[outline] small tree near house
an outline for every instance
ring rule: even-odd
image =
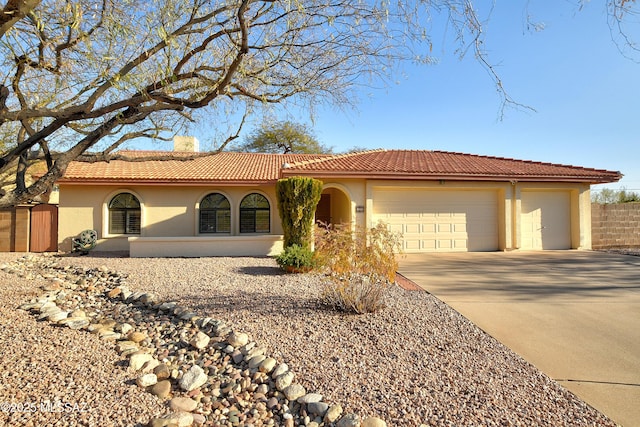
[[[279,180],[276,184],[276,192],[278,207],[284,233],[284,245],[285,249],[294,245],[310,250],[312,241],[313,223],[316,208],[321,196],[322,188],[322,182],[313,178],[305,177],[292,177]]]

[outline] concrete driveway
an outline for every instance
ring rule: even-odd
[[[585,401],[625,427],[640,426],[640,257],[585,251],[547,251],[539,252],[452,253],[444,254],[407,254],[400,261],[399,272],[449,305]]]

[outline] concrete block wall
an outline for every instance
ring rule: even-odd
[[[640,247],[640,203],[604,204],[593,203],[591,216],[592,226],[592,249],[598,249],[632,247]]]

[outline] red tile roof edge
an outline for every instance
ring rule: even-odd
[[[457,155],[461,155],[480,158],[511,161],[548,166],[561,167],[566,167],[570,168],[586,170],[596,172],[609,173],[613,172],[618,174],[622,174],[618,171],[611,171],[604,169],[600,169],[557,163],[546,162],[529,160],[524,160],[506,157],[483,155],[472,154],[468,153],[456,152],[451,152],[436,150],[431,150],[431,152],[436,153],[450,154]]]
[[[359,156],[372,153],[381,152],[417,152],[415,153],[426,152],[462,156],[485,159],[510,161],[544,166],[559,167],[563,167],[594,172],[605,173],[612,173],[622,175],[619,171],[611,171],[604,169],[600,169],[557,163],[518,159],[514,158],[495,156],[474,154],[461,152],[438,150],[414,150],[392,149],[381,149],[383,148],[350,153],[305,161],[293,163],[288,169],[295,169],[295,168],[337,160],[343,158]],[[476,175],[486,175],[481,172]],[[344,171],[338,171],[338,173],[344,173]]]
[[[324,157],[305,161],[292,163],[290,167],[292,168],[310,165],[320,163],[331,160],[336,160],[344,158],[357,156],[370,153],[390,151],[394,151],[395,150],[379,149],[374,149],[362,151],[352,152],[340,154],[332,155],[328,155],[328,157]],[[417,150],[401,150],[404,151],[419,151]]]
[[[369,173],[365,172],[346,174],[344,172],[308,171],[293,171],[290,173],[284,173],[282,177],[301,176],[311,176],[319,179],[343,177],[347,178],[358,179],[400,180],[411,181],[421,180],[426,181],[451,180],[452,181],[493,181],[504,182],[508,181],[521,182],[564,182],[587,183],[596,184],[614,182],[622,178],[622,175],[611,175],[598,177],[591,175],[577,176],[563,175],[526,175],[506,174],[502,175],[476,174],[447,174],[443,173],[435,174],[422,174],[400,175],[392,173]]]
[[[441,179],[479,181],[544,181],[601,183],[617,181],[623,177],[620,172],[554,163],[464,153],[433,150],[403,150],[376,149],[364,151],[334,155],[277,154],[273,153],[233,153],[242,156],[263,156],[267,158],[276,156],[285,161],[271,170],[281,177],[299,175],[310,175],[318,178],[339,177],[396,180],[437,180]],[[339,162],[344,159],[354,158],[382,153],[413,153],[411,152],[441,154],[465,158],[469,161],[476,159],[495,160],[547,167],[568,168],[576,172],[567,174],[566,171],[550,172],[545,171],[533,172],[510,170],[484,172],[471,170],[457,170],[428,172],[421,170],[396,172],[383,165],[379,170],[364,168],[360,170],[351,170],[343,164],[332,164],[328,162]],[[62,178],[58,182],[66,184],[83,184],[136,183],[154,185],[207,185],[222,184],[226,185],[261,184],[273,183],[277,180],[273,174],[262,178],[250,178],[246,176],[234,178],[211,178],[195,176],[189,177],[166,177],[148,178],[119,176],[115,177],[91,177],[86,173],[76,177]],[[134,158],[140,158],[148,156],[168,156],[201,158],[221,154],[229,154],[234,152],[208,153],[178,152],[154,150],[122,150],[117,153]],[[356,167],[358,160],[354,159]],[[289,163],[285,168],[283,163]]]

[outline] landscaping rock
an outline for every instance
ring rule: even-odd
[[[387,423],[383,420],[379,418],[375,417],[368,417],[362,422],[361,427],[387,427]]]
[[[171,391],[171,382],[167,380],[163,380],[158,382],[150,388],[150,393],[162,399],[168,397]]]
[[[157,418],[153,418],[148,424],[149,427],[188,427],[192,425],[194,420],[193,415],[189,413],[183,412],[181,413],[171,413]]]
[[[275,379],[275,383],[277,390],[282,391],[287,387],[291,385],[295,376],[294,372],[288,371],[283,374],[279,376]]]
[[[335,404],[330,406],[325,414],[324,419],[325,422],[332,423],[336,421],[340,416],[341,415],[343,410],[340,404]]]
[[[152,355],[148,353],[137,353],[131,355],[129,359],[129,365],[133,370],[137,371],[141,369],[144,364],[153,359]]]
[[[242,333],[232,332],[227,339],[228,344],[234,347],[240,347],[248,343],[248,336],[246,333]]]
[[[192,412],[198,407],[198,402],[190,398],[186,397],[175,397],[169,401],[169,406],[173,411],[180,412]]]
[[[129,367],[138,373],[134,378],[137,385],[160,399],[171,398],[167,404],[173,413],[150,419],[149,426],[172,426],[197,424],[234,426],[247,425],[301,425],[317,427],[324,421],[327,425],[339,419],[343,408],[322,401],[323,396],[317,393],[307,393],[302,385],[293,383],[295,375],[286,365],[269,356],[268,347],[249,340],[248,334],[232,330],[223,322],[207,317],[201,317],[195,312],[174,303],[158,303],[155,294],[139,291],[133,293],[120,283],[123,278],[103,267],[99,273],[86,269],[80,272],[88,278],[61,279],[45,293],[19,306],[24,310],[35,312],[36,316],[75,329],[86,329],[106,341],[116,341],[112,348],[122,357],[129,357]],[[349,415],[339,421],[348,427]],[[382,420],[366,419],[374,427],[379,427],[374,423]],[[63,277],[75,270],[69,268],[69,273],[59,273]]]
[[[147,373],[149,374],[145,374],[138,377],[136,383],[141,387],[148,387],[157,384],[157,379],[156,375],[152,373]]]
[[[193,365],[183,376],[180,380],[179,385],[183,390],[187,391],[191,391],[200,387],[204,385],[208,381],[208,376],[204,373],[203,369],[196,365]]]
[[[210,341],[210,337],[204,333],[200,331],[198,331],[196,335],[190,342],[191,345],[197,349],[201,350],[206,348],[208,345]]]
[[[292,384],[288,386],[283,390],[283,393],[288,400],[290,401],[294,401],[299,398],[305,395],[306,391],[304,387],[298,384]]]
[[[310,393],[303,396],[302,396],[297,399],[298,403],[307,404],[311,403],[320,402],[321,401],[323,397],[321,394],[314,393]]]
[[[328,403],[322,402],[310,402],[307,406],[307,410],[314,415],[321,417],[324,417],[329,407]]]
[[[345,415],[337,422],[336,427],[360,427],[361,425],[361,421],[359,416],[355,414],[350,413]]]
[[[158,380],[164,380],[170,377],[170,373],[171,373],[169,368],[166,364],[162,363],[161,363],[153,369],[153,373],[157,376]]]
[[[133,332],[128,335],[127,339],[135,343],[139,343],[147,338],[147,334],[140,332]]]
[[[274,369],[271,375],[273,379],[275,379],[279,376],[289,371],[289,366],[285,363],[281,363]]]
[[[267,357],[262,361],[258,367],[260,371],[268,374],[269,373],[273,370],[277,363],[276,359],[269,357]]]

